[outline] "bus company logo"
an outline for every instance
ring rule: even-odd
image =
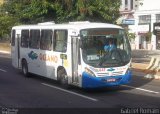
[[[45,61],[57,63],[58,61],[58,57],[54,55],[49,55],[40,53],[39,55],[39,59],[42,61]]]
[[[114,71],[116,69],[112,68],[108,68],[110,69],[107,69],[107,71]]]
[[[28,53],[29,58],[31,58],[33,60],[38,58],[38,56],[34,51],[30,51],[32,52]]]

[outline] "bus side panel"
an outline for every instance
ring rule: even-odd
[[[55,76],[56,72],[55,74],[55,67],[56,69],[57,65],[61,65],[59,61],[60,59],[57,53],[52,51],[41,51],[39,54],[39,59],[40,69],[44,69],[42,70],[40,70],[40,74],[46,77],[53,79],[57,79]]]
[[[37,49],[29,49],[28,54],[27,52],[28,60],[29,65],[28,63],[29,71],[35,74],[42,75],[41,72],[41,71],[45,72],[44,71],[43,69],[40,69],[40,65],[39,54],[39,50]]]
[[[56,79],[55,74],[55,67],[57,67],[57,65],[61,65],[60,58],[59,59],[59,54],[55,53],[57,52],[43,50],[35,49],[25,48],[21,48],[21,59],[25,59],[27,61],[28,65],[28,71],[31,73],[39,75],[45,77],[53,79]]]

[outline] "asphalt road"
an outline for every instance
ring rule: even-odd
[[[5,114],[10,114],[5,112],[11,112],[27,114],[43,113],[46,114],[55,112],[56,113],[73,113],[71,114],[78,113],[99,113],[101,112],[107,114],[107,112],[114,113],[127,113],[127,111],[137,114],[143,111],[150,111],[160,113],[160,80],[147,79],[143,77],[145,75],[142,73],[137,73],[133,72],[133,76],[132,81],[129,85],[124,85],[117,87],[110,87],[101,89],[89,90],[84,90],[79,88],[73,87],[67,90],[62,87],[55,81],[44,78],[34,75],[28,78],[24,77],[21,72],[13,68],[11,64],[11,59],[9,54],[4,54],[0,53],[0,113]]]

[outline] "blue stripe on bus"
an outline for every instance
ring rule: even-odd
[[[88,73],[84,72],[83,71],[82,78],[82,88],[97,88],[104,87],[113,86],[125,84],[129,83],[131,79],[131,73],[132,75],[131,71],[128,71],[125,75],[115,76],[98,77],[94,77],[89,75]],[[108,79],[114,79],[117,81],[113,82],[107,82]]]

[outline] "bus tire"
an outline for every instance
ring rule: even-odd
[[[22,72],[24,76],[28,77],[29,75],[28,69],[28,65],[26,61],[27,60],[22,60]]]
[[[63,69],[62,69],[58,71],[58,80],[63,87],[65,88],[69,88],[68,79],[68,77],[65,70]]]

